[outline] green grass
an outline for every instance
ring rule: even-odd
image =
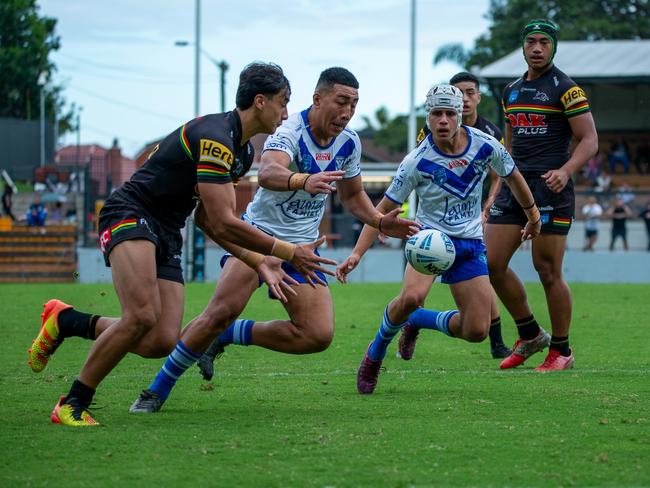
[[[575,304],[572,338],[577,363],[573,371],[540,375],[531,371],[544,357],[534,356],[525,367],[512,371],[498,371],[498,362],[489,357],[488,344],[469,344],[429,331],[422,332],[413,361],[396,360],[392,346],[374,396],[357,395],[354,374],[367,344],[374,335],[384,304],[398,292],[399,284],[332,286],[336,313],[336,337],[331,347],[323,353],[305,356],[290,356],[255,348],[230,347],[217,364],[218,372],[212,384],[204,383],[194,368],[180,381],[161,414],[149,416],[131,416],[127,410],[141,388],[146,387],[163,361],[128,356],[101,386],[95,400],[104,408],[94,412],[102,427],[80,431],[51,424],[48,416],[59,395],[66,392],[83,362],[91,343],[77,338],[66,341],[43,374],[32,374],[27,365],[25,351],[38,327],[41,304],[52,295],[98,314],[118,314],[117,302],[111,285],[46,285],[0,286],[3,308],[0,366],[4,413],[0,430],[0,451],[4,465],[0,475],[0,486],[374,486],[650,486],[650,341],[648,285],[573,285]],[[244,316],[264,320],[286,315],[278,304],[270,302],[263,292],[256,294]],[[187,286],[186,319],[198,313],[212,294],[212,285]],[[541,323],[548,324],[541,286],[528,286],[531,303]],[[436,284],[427,303],[440,309],[452,306],[448,287]],[[507,342],[514,340],[513,323],[504,316]]]

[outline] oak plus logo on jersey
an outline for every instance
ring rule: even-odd
[[[318,161],[330,161],[332,157],[331,153],[328,152],[324,153],[320,152],[322,153],[316,153],[315,156],[315,160]]]
[[[520,135],[539,135],[546,134],[548,130],[547,124],[545,120],[545,115],[524,113],[520,112],[515,114],[508,112],[507,116],[513,129],[513,134]]]
[[[222,144],[216,141],[208,139],[200,139],[200,161],[221,162],[225,163],[229,166],[233,163],[234,157],[229,148]]]

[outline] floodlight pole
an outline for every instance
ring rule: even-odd
[[[412,151],[416,144],[416,118],[415,95],[415,77],[416,27],[416,0],[411,0],[410,38],[410,94],[409,99],[410,109],[408,123],[408,146],[407,151]],[[414,219],[416,213],[417,199],[414,191],[412,192],[408,199],[409,205],[408,218]]]

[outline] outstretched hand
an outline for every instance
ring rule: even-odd
[[[380,231],[385,235],[402,239],[410,237],[420,231],[420,225],[413,221],[399,217],[399,215],[404,211],[398,207],[385,214],[380,221]]]
[[[316,270],[332,276],[336,276],[334,272],[320,265],[323,264],[332,265],[336,266],[336,261],[319,256],[314,251],[325,242],[325,235],[310,243],[302,244],[296,246],[293,258],[290,262],[298,272],[304,276],[312,287],[315,287],[316,283],[326,286],[327,284],[317,275]]]
[[[355,269],[358,264],[360,260],[360,256],[353,253],[348,257],[340,264],[336,267],[336,276],[340,283],[347,283],[347,276],[351,271]]]
[[[300,284],[285,272],[281,266],[283,261],[277,257],[271,256],[264,256],[263,261],[257,266],[256,271],[261,279],[266,283],[270,290],[281,302],[285,303],[289,302],[286,295],[291,295],[296,296],[297,292],[290,286]]]
[[[345,174],[345,171],[338,170],[336,171],[327,171],[311,174],[305,182],[304,190],[311,194],[329,194],[336,191],[336,188],[330,183],[341,180]]]

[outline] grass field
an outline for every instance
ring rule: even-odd
[[[576,360],[575,370],[548,375],[531,372],[544,358],[539,353],[525,367],[512,371],[498,371],[498,362],[489,357],[488,344],[469,344],[429,331],[422,332],[413,361],[396,360],[392,346],[374,396],[357,395],[354,375],[365,348],[375,332],[385,303],[398,292],[399,284],[332,286],[336,311],[336,337],[327,352],[308,356],[289,356],[254,348],[230,347],[217,364],[218,372],[211,384],[202,381],[195,367],[182,378],[161,413],[149,416],[128,414],[129,405],[148,384],[163,361],[128,356],[98,389],[96,417],[103,426],[87,430],[63,428],[49,422],[49,414],[59,395],[67,392],[91,344],[76,338],[63,344],[43,374],[33,374],[26,364],[26,351],[38,327],[42,303],[52,295],[96,313],[115,315],[119,310],[112,285],[0,285],[3,309],[0,366],[4,411],[0,442],[3,464],[0,486],[324,486],[341,487],[370,486],[650,486],[650,287],[639,285],[572,285],[575,301],[572,337]],[[257,320],[284,316],[283,309],[258,292],[244,315]],[[187,286],[186,319],[198,313],[212,294],[212,285]],[[541,286],[528,285],[529,297],[540,322],[548,324]],[[436,284],[429,298],[429,307],[449,308],[452,304],[448,288]],[[507,342],[514,340],[512,321],[504,316]]]

